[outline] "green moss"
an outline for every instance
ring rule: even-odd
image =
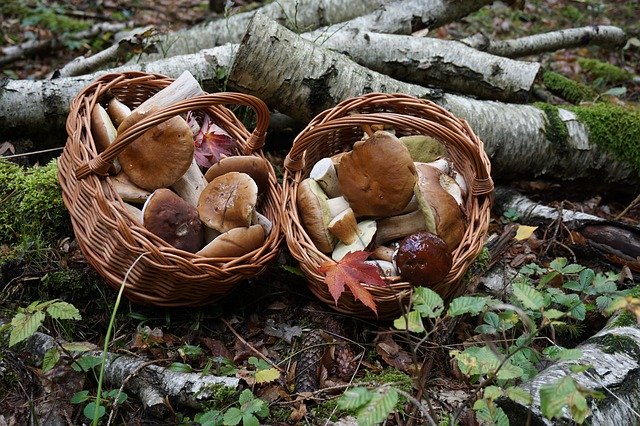
[[[635,315],[629,311],[622,311],[613,319],[609,325],[609,328],[635,326],[637,325],[637,320]]]
[[[543,80],[544,84],[549,91],[567,101],[574,104],[577,104],[583,101],[589,101],[594,99],[597,97],[597,93],[589,87],[568,78],[558,73],[550,71],[548,71],[543,74]]]
[[[599,345],[603,352],[610,354],[613,354],[623,352],[636,359],[640,358],[640,348],[635,340],[631,337],[612,334],[606,334],[601,336],[593,337],[587,340],[588,343]]]
[[[536,103],[533,105],[545,113],[548,123],[544,130],[546,138],[555,146],[565,146],[567,142],[569,135],[566,125],[559,116],[558,107],[547,103]]]
[[[575,113],[579,120],[587,126],[589,133],[589,140],[610,152],[621,161],[629,164],[640,174],[640,109],[601,102],[590,105],[584,106],[576,106],[567,108]]]
[[[600,80],[604,84],[613,83],[613,84],[625,82],[632,78],[632,74],[627,71],[612,64],[600,61],[600,60],[588,58],[578,58],[578,63],[583,70],[595,79]]]
[[[211,396],[207,398],[207,402],[205,405],[207,410],[224,410],[229,406],[235,404],[238,400],[241,393],[234,388],[220,383],[215,383],[210,385],[203,387],[200,392],[206,394],[210,394]]]
[[[23,241],[36,240],[53,241],[69,231],[69,224],[68,215],[63,202],[61,191],[57,178],[57,164],[54,160],[45,166],[25,169],[13,163],[0,159],[0,242],[11,245]]]
[[[367,371],[362,381],[366,383],[391,384],[396,388],[404,391],[410,393],[412,389],[412,380],[410,376],[396,369],[388,368],[378,372]]]

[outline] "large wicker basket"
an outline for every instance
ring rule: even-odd
[[[110,147],[98,155],[90,129],[90,114],[95,104],[115,96],[132,109],[174,81],[166,76],[136,72],[105,74],[82,90],[72,102],[67,122],[68,140],[59,161],[59,178],[66,206],[69,210],[75,235],[88,262],[117,290],[124,284],[124,294],[134,302],[166,307],[199,306],[215,302],[230,293],[240,281],[260,274],[276,258],[282,238],[279,215],[282,193],[272,166],[270,170],[268,193],[262,194],[258,210],[273,222],[273,229],[261,247],[241,257],[227,258],[207,258],[171,247],[143,227],[128,211],[113,187],[107,171],[111,163],[121,151],[147,129],[173,116],[191,111],[196,115],[208,114],[213,121],[238,141],[244,154],[263,157],[262,149],[270,115],[266,105],[257,98],[237,93],[216,93],[195,97],[153,114],[124,131]],[[251,133],[225,104],[250,106],[256,113],[255,130]]]
[[[364,125],[391,125],[398,135],[425,134],[436,138],[444,144],[455,167],[463,175],[469,190],[464,202],[468,217],[468,225],[462,242],[453,253],[453,266],[446,278],[434,289],[447,300],[465,290],[460,288],[461,279],[482,248],[489,221],[490,210],[493,197],[493,183],[490,176],[490,163],[484,151],[483,144],[466,123],[432,102],[401,94],[372,93],[346,100],[316,116],[296,138],[286,159],[283,180],[283,228],[290,252],[299,262],[301,268],[307,278],[309,289],[321,300],[341,313],[366,318],[375,318],[374,313],[360,302],[346,289],[336,305],[319,270],[320,265],[332,259],[317,249],[306,232],[300,218],[296,202],[297,189],[301,181],[307,177],[313,165],[322,158],[350,150],[354,142],[362,138]],[[390,285],[386,287],[375,287],[364,284],[374,297],[380,319],[395,317],[401,313],[411,293],[412,286],[398,277],[387,279]]]

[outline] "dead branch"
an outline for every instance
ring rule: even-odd
[[[228,386],[234,388],[238,387],[239,379],[231,377],[221,377],[196,373],[175,372],[161,366],[150,364],[144,359],[108,352],[105,367],[105,379],[108,385],[115,388],[120,387],[124,383],[124,391],[139,398],[147,411],[161,418],[167,411],[166,401],[170,400],[173,403],[197,409],[202,408],[202,403],[213,397],[212,387],[218,385]],[[54,338],[43,333],[37,332],[25,341],[25,349],[39,360],[43,359],[45,352],[55,346]],[[97,350],[81,354],[102,357],[102,352]]]
[[[607,48],[618,48],[625,45],[627,37],[623,30],[614,26],[594,26],[566,29],[509,40],[492,40],[485,35],[479,33],[460,41],[473,48],[500,56],[512,58],[522,57],[541,53],[590,45],[595,45]]]

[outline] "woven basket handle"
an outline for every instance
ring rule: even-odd
[[[372,125],[383,123],[411,128],[427,133],[431,133],[431,129],[436,128],[455,133],[461,132],[465,134],[465,138],[448,138],[443,141],[448,148],[464,152],[466,157],[471,160],[469,165],[474,173],[474,180],[470,183],[472,192],[476,195],[490,195],[493,191],[494,187],[490,172],[490,165],[482,160],[487,157],[484,153],[484,144],[472,131],[464,119],[449,118],[457,124],[458,130],[454,132],[446,127],[423,118],[396,113],[380,112],[379,113],[357,114],[332,118],[325,123],[315,123],[315,130],[314,137],[307,137],[303,130],[302,136],[296,139],[291,150],[285,159],[284,166],[288,171],[294,173],[304,169],[306,165],[305,152],[320,140],[320,136],[344,128],[351,128],[355,126]]]
[[[257,119],[255,128],[247,141],[244,154],[248,155],[263,147],[270,116],[268,108],[262,100],[254,96],[245,94],[228,92],[222,92],[198,96],[181,101],[167,108],[152,113],[133,125],[117,136],[115,140],[102,153],[78,167],[75,174],[77,179],[82,179],[92,174],[106,175],[113,161],[127,146],[149,129],[177,115],[191,111],[215,105],[231,104],[248,106],[255,111]]]

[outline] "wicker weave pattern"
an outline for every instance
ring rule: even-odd
[[[318,269],[323,262],[331,261],[330,257],[318,251],[304,229],[296,204],[297,187],[318,160],[351,149],[354,142],[361,139],[363,132],[362,125],[386,124],[394,126],[397,135],[425,134],[433,136],[444,143],[456,168],[463,176],[470,190],[464,201],[468,216],[468,225],[462,242],[453,253],[453,266],[447,277],[434,289],[447,299],[461,293],[460,280],[482,248],[489,221],[490,208],[493,198],[493,183],[490,176],[490,164],[481,140],[476,136],[465,121],[457,118],[432,102],[401,94],[372,93],[344,101],[316,116],[296,138],[285,162],[282,213],[288,220],[283,222],[283,228],[289,250],[298,261],[306,277],[310,289],[318,298],[338,311],[347,314],[362,317],[373,317],[373,312],[359,302],[346,290],[336,306]],[[367,286],[377,304],[378,318],[391,318],[399,315],[411,292],[412,286],[398,278],[388,280],[391,286],[382,288]]]
[[[261,150],[269,118],[269,112],[265,104],[257,98],[236,93],[220,93],[204,95],[178,103],[169,108],[150,115],[121,134],[108,149],[98,156],[90,129],[90,113],[95,104],[113,95],[133,109],[155,93],[170,84],[173,80],[161,75],[132,72],[104,75],[86,87],[72,102],[67,123],[68,140],[59,161],[59,177],[65,204],[69,211],[77,241],[89,263],[117,290],[125,282],[124,295],[139,303],[170,307],[206,305],[217,301],[231,292],[240,281],[260,274],[276,258],[282,237],[279,211],[282,195],[274,170],[270,165],[269,188],[266,194],[262,194],[258,210],[273,222],[273,229],[262,247],[243,256],[234,258],[206,258],[171,247],[149,232],[131,216],[114,190],[107,172],[110,162],[132,141],[149,128],[175,115],[189,111],[209,114],[213,121],[238,141],[244,154],[265,158]],[[233,113],[222,104],[244,105],[251,107],[257,115],[256,128],[251,134]]]

